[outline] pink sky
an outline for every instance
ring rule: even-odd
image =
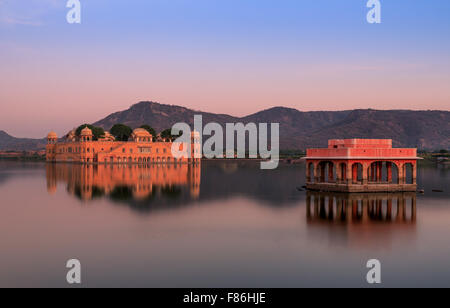
[[[60,134],[83,122],[94,122],[114,112],[125,109],[141,100],[151,100],[166,104],[181,105],[193,109],[242,116],[275,106],[293,107],[303,111],[316,110],[338,110],[360,108],[391,109],[437,109],[448,110],[450,98],[450,77],[432,71],[427,66],[387,65],[365,66],[361,64],[317,65],[281,63],[277,66],[269,66],[258,59],[218,66],[206,60],[195,65],[188,63],[154,63],[143,61],[126,61],[116,64],[110,59],[75,61],[53,58],[36,63],[31,55],[27,60],[14,67],[4,67],[0,79],[2,86],[0,97],[2,112],[0,116],[1,129],[17,136],[43,137],[47,131],[55,130]]]
[[[293,107],[302,111],[366,108],[381,109],[450,110],[450,53],[447,0],[434,7],[418,1],[410,10],[423,15],[419,22],[396,1],[385,5],[384,24],[368,25],[364,19],[364,8],[353,1],[344,4],[331,2],[325,7],[318,2],[288,1],[274,8],[272,1],[247,2],[231,1],[210,2],[202,0],[191,4],[180,2],[176,6],[163,2],[134,2],[137,8],[119,0],[104,2],[87,2],[84,8],[86,14],[81,25],[68,25],[64,19],[66,8],[57,1],[32,1],[38,8],[25,10],[23,4],[10,0],[1,2],[0,27],[0,100],[2,108],[0,115],[0,129],[19,137],[43,137],[52,129],[61,135],[79,124],[97,121],[114,112],[126,109],[140,101],[149,100],[167,104],[179,105],[198,110],[242,116],[275,106]]]

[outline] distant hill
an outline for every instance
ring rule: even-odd
[[[204,123],[215,122],[222,124],[229,122],[280,123],[280,149],[303,149],[314,146],[327,146],[327,139],[338,138],[392,138],[395,146],[417,147],[421,149],[450,149],[450,112],[444,111],[378,110],[367,109],[363,110],[334,111],[302,112],[295,109],[280,107],[275,107],[241,118],[228,115],[202,112],[178,106],[164,105],[153,102],[141,102],[132,106],[127,110],[114,113],[94,124],[109,130],[115,123],[122,123],[135,128],[143,124],[148,124],[152,126],[158,131],[169,128],[176,122],[185,122],[192,125],[194,114],[202,114]]]
[[[171,127],[174,123],[183,122],[193,125],[194,115],[202,115],[204,123],[211,122],[223,123],[239,121],[239,118],[227,115],[217,114],[198,111],[179,106],[165,105],[153,102],[141,102],[132,106],[127,110],[114,113],[99,121],[93,124],[108,130],[115,124],[120,123],[136,128],[144,124],[149,124],[158,132]]]
[[[276,107],[261,111],[241,118],[223,114],[217,114],[193,110],[181,106],[165,105],[153,102],[140,102],[123,111],[116,112],[93,124],[108,130],[115,124],[122,123],[135,128],[145,124],[151,125],[157,132],[171,127],[174,123],[183,122],[193,125],[194,115],[199,114],[203,116],[203,124],[210,122],[216,122],[222,124],[231,122],[280,123],[280,149],[299,149],[303,150],[308,147],[327,146],[327,139],[338,138],[392,138],[395,146],[416,147],[427,150],[450,149],[450,111],[376,110],[368,109],[341,111],[329,111],[303,112],[292,108]],[[45,146],[45,139],[35,139],[15,138],[0,130],[0,150],[31,150],[40,149]],[[80,118],[80,123],[84,122]]]
[[[14,151],[38,150],[45,149],[46,139],[42,139],[18,138],[11,136],[4,131],[0,131],[0,150],[5,151],[11,150]]]

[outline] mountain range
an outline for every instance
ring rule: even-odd
[[[340,111],[319,111],[303,112],[292,108],[276,107],[265,110],[243,117],[197,111],[179,106],[161,104],[153,102],[140,102],[123,111],[116,112],[92,124],[108,130],[115,124],[120,123],[136,128],[144,124],[149,124],[157,131],[161,131],[178,122],[185,122],[193,126],[194,115],[202,115],[204,125],[210,122],[215,122],[220,124],[241,122],[245,124],[250,122],[259,123],[280,123],[280,149],[304,150],[309,147],[327,146],[327,139],[344,138],[386,138],[393,139],[394,146],[401,147],[415,147],[428,150],[443,149],[450,149],[450,112],[430,110],[424,111],[400,110],[383,110],[363,109]],[[32,150],[43,146],[43,140],[33,139],[22,139],[11,137],[4,132],[0,131],[0,150],[19,150],[27,149]]]
[[[0,150],[24,151],[39,150],[45,148],[46,140],[45,138],[41,139],[22,138],[18,138],[11,136],[5,132],[0,130]]]

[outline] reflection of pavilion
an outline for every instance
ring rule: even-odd
[[[411,192],[399,193],[337,193],[308,191],[306,202],[306,217],[309,235],[316,240],[322,241],[326,240],[329,245],[342,245],[346,247],[361,248],[373,247],[377,249],[390,249],[396,246],[397,241],[403,244],[414,242],[416,237],[416,220],[417,216],[416,205],[416,194]]]
[[[343,223],[349,224],[358,223],[366,224],[373,223],[410,223],[414,224],[416,220],[416,193],[402,193],[333,193],[308,191],[306,200],[307,214],[307,219],[309,223],[320,222]]]
[[[136,200],[145,199],[151,197],[158,192],[174,196],[180,188],[185,187],[189,188],[190,197],[197,198],[200,192],[200,185],[201,169],[200,165],[179,165],[175,164],[171,165],[150,165],[146,166],[136,165],[88,165],[66,164],[49,164],[46,166],[47,176],[47,187],[50,194],[56,192],[57,182],[61,181],[67,183],[67,190],[71,193],[78,196],[84,200],[88,200],[106,195],[117,197],[128,197]]]

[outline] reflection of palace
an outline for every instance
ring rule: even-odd
[[[379,193],[333,193],[308,191],[306,203],[307,209],[307,220],[311,223],[319,222],[352,224],[357,223],[367,224],[384,222],[385,223],[410,223],[414,224],[416,220],[416,193],[389,193],[385,194]]]
[[[187,187],[191,198],[198,198],[200,191],[200,185],[201,169],[200,165],[196,164],[150,165],[146,166],[136,165],[89,165],[67,164],[49,164],[46,166],[47,176],[47,186],[50,194],[56,192],[57,184],[60,181],[67,183],[67,188],[69,192],[85,200],[93,199],[93,198],[106,195],[119,197],[124,196],[137,200],[145,199],[154,196],[155,193],[163,193],[167,195],[174,195],[181,187]]]

